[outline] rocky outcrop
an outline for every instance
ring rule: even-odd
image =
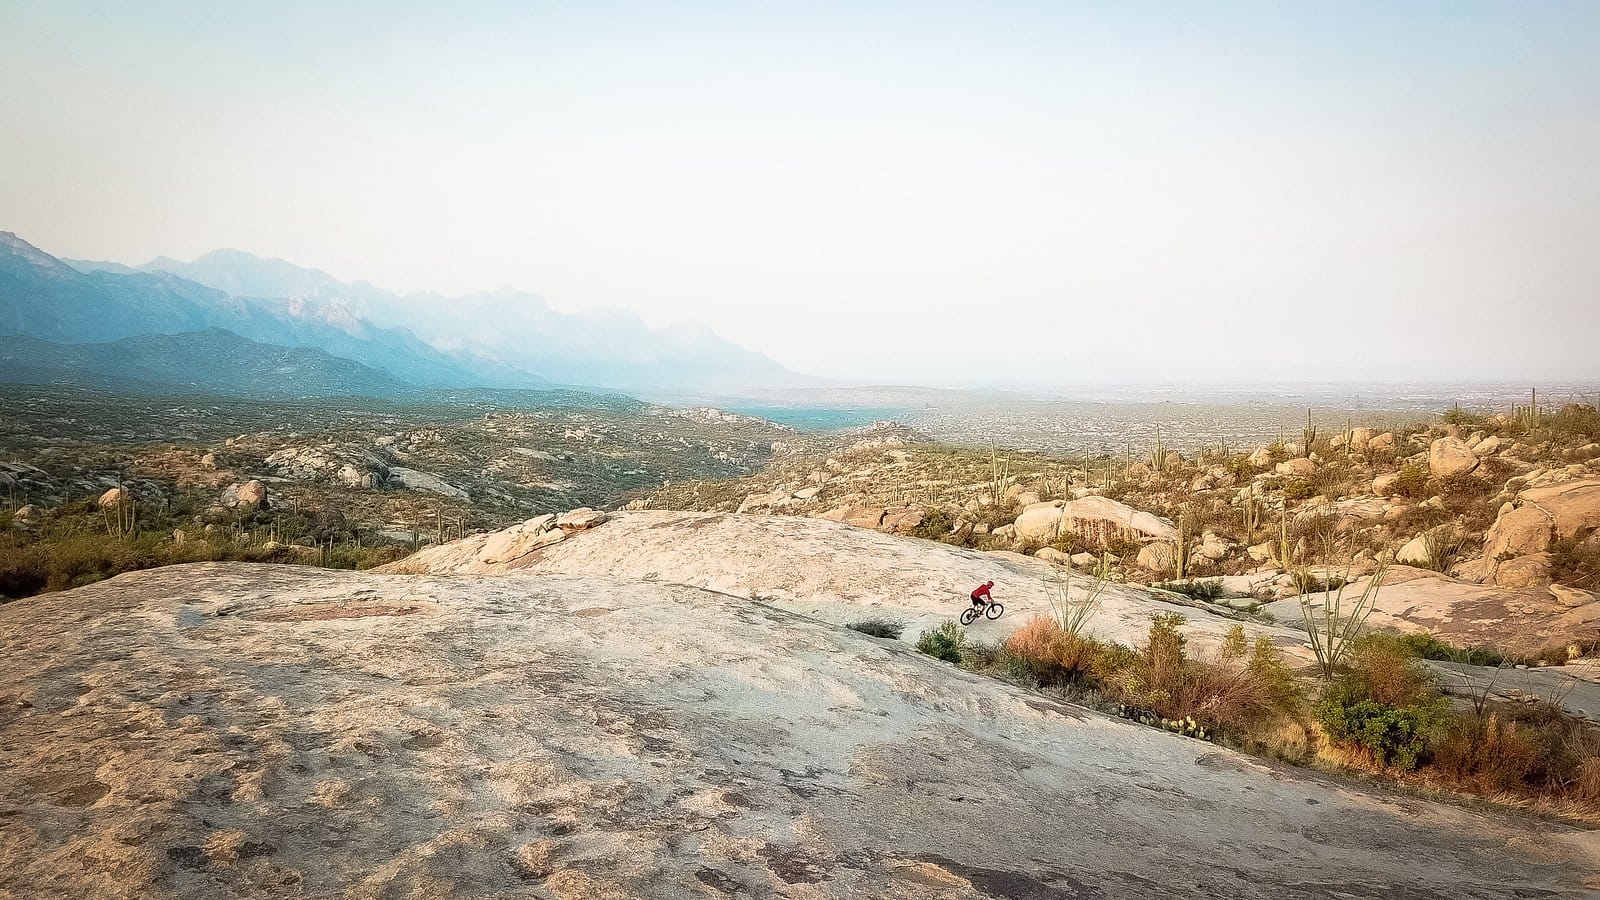
[[[1000,639],[1035,613],[1049,614],[1061,571],[1049,562],[1013,553],[986,553],[900,537],[815,518],[655,511],[615,512],[607,523],[512,560],[485,552],[494,535],[476,535],[442,546],[427,548],[380,571],[425,574],[482,574],[539,573],[666,581],[754,598],[829,622],[847,624],[872,615],[887,615],[909,623],[906,639],[957,615],[974,586],[994,580],[996,597],[1006,604],[1007,614],[998,621],[982,620],[968,630],[985,640]],[[1153,612],[1177,612],[1189,619],[1188,634],[1197,647],[1215,647],[1234,622],[1194,608],[1166,602],[1137,586],[1110,584],[1090,630],[1103,637],[1131,644],[1146,635]],[[1279,626],[1249,623],[1249,633],[1266,635],[1292,656],[1302,655],[1303,635]]]
[[[1489,579],[1502,586],[1521,587],[1535,586],[1548,581],[1553,561],[1551,550],[1557,538],[1570,539],[1585,536],[1600,529],[1600,478],[1586,477],[1522,490],[1511,503],[1504,506],[1486,535],[1481,567]]]
[[[0,805],[0,894],[20,900],[63,897],[546,897],[564,900],[737,896],[768,897],[1020,898],[1190,896],[1196,891],[1242,898],[1366,896],[1578,897],[1593,877],[1593,836],[1551,824],[1384,795],[1118,720],[958,670],[895,645],[748,601],[663,583],[563,577],[402,577],[275,566],[203,565],[134,573],[53,597],[0,606]],[[578,545],[617,525],[611,523],[566,542]]]

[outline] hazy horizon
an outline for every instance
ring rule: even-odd
[[[469,293],[509,286],[544,297],[555,309],[627,308],[655,326],[694,320],[801,373],[848,383],[1052,389],[1089,384],[1593,381],[1592,336],[1600,331],[1600,172],[1600,7],[1581,4],[1344,5],[1332,10],[1148,9],[1008,3],[967,10],[891,4],[813,7],[611,5],[529,11],[485,3],[401,14],[366,5],[235,11],[175,2],[107,11],[86,3],[9,4],[0,46],[14,78],[0,105],[0,226],[58,256],[135,263],[233,248],[401,292]]]

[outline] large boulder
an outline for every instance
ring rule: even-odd
[[[229,508],[265,508],[268,503],[267,489],[260,480],[251,480],[244,483],[231,485],[225,489],[220,499],[220,505]]]
[[[1286,460],[1276,465],[1276,472],[1281,475],[1297,477],[1312,477],[1316,471],[1316,466],[1313,460],[1303,457]]]
[[[98,499],[98,506],[102,509],[116,508],[132,502],[133,498],[131,492],[126,488],[118,486],[109,489],[102,493]]]
[[[1067,554],[1053,547],[1045,547],[1036,551],[1033,555],[1038,558],[1057,565],[1066,565],[1070,563],[1071,557]]]
[[[912,534],[919,528],[924,518],[924,512],[918,508],[907,508],[909,509],[887,511],[881,527],[885,530],[900,534]]]
[[[1103,496],[1091,495],[1067,502],[1062,506],[1060,530],[1071,532],[1091,542],[1105,546],[1117,539],[1144,541],[1158,540],[1177,541],[1177,531],[1172,522]]]
[[[1014,535],[1017,540],[1026,543],[1053,543],[1059,535],[1063,518],[1063,508],[1065,501],[1056,500],[1027,505],[1013,524]]]
[[[1570,609],[1585,606],[1600,598],[1593,592],[1557,584],[1553,584],[1548,587],[1551,594],[1559,604]]]
[[[1358,427],[1351,430],[1348,447],[1352,452],[1363,453],[1368,450],[1374,436],[1373,429],[1365,427]]]
[[[1145,569],[1155,572],[1166,572],[1173,569],[1176,561],[1176,545],[1164,542],[1155,542],[1141,548],[1136,558],[1136,564]]]
[[[1483,558],[1496,560],[1548,551],[1555,538],[1566,538],[1600,528],[1600,477],[1586,477],[1561,484],[1530,488],[1521,493],[1513,503],[1503,508],[1483,539]]]
[[[1268,448],[1263,446],[1255,449],[1248,457],[1248,462],[1256,468],[1264,469],[1272,464],[1272,455]]]
[[[1544,585],[1550,580],[1553,559],[1551,554],[1546,552],[1529,554],[1498,563],[1495,567],[1494,581],[1497,586],[1510,588],[1526,588]]]
[[[1535,505],[1527,504],[1503,511],[1488,531],[1485,541],[1484,557],[1491,560],[1543,552],[1549,549],[1555,535],[1554,519],[1549,513]]]
[[[556,518],[555,514],[544,514],[490,535],[484,543],[481,554],[487,564],[501,564],[514,562],[539,549],[558,543],[566,537],[566,532],[555,526]]]
[[[1395,555],[1395,561],[1404,565],[1426,567],[1429,561],[1428,542],[1429,532],[1424,532],[1415,536],[1398,550]]]
[[[1436,477],[1450,477],[1473,472],[1481,462],[1465,442],[1459,438],[1446,436],[1436,439],[1430,444],[1428,459],[1430,473]]]
[[[1371,438],[1368,445],[1368,450],[1372,452],[1393,452],[1396,447],[1396,436],[1391,432],[1384,432]]]
[[[608,519],[605,512],[586,507],[581,507],[562,514],[554,520],[555,526],[564,532],[568,533],[586,530],[603,523]]]
[[[1566,538],[1593,529],[1600,528],[1600,477],[1588,477],[1548,486],[1532,488],[1522,491],[1517,500],[1518,508],[1535,507],[1547,514],[1557,535]]]

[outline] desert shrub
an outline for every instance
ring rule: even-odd
[[[1327,735],[1335,741],[1360,748],[1370,753],[1377,763],[1413,771],[1424,762],[1431,746],[1446,720],[1444,700],[1400,706],[1381,703],[1364,694],[1357,680],[1347,676],[1333,681],[1316,706],[1315,714]]]
[[[1285,499],[1292,501],[1302,501],[1317,495],[1318,491],[1316,483],[1312,479],[1295,477],[1286,479],[1283,483],[1282,490]]]
[[[905,628],[905,623],[897,620],[882,618],[870,618],[846,625],[853,630],[874,637],[893,639],[898,639]]]
[[[1488,420],[1485,416],[1464,411],[1458,406],[1449,409],[1440,417],[1443,422],[1463,427],[1480,426],[1485,424]]]
[[[914,536],[932,540],[945,540],[957,524],[954,516],[947,510],[942,507],[926,507],[923,511],[923,518],[912,532]]]
[[[1481,647],[1457,647],[1441,640],[1432,634],[1424,632],[1407,633],[1397,638],[1402,647],[1419,658],[1431,660],[1450,661],[1480,666],[1499,666],[1504,660],[1503,654],[1491,648]]]
[[[1439,695],[1433,675],[1400,639],[1387,635],[1371,634],[1355,640],[1345,660],[1346,671],[1331,682],[1313,711],[1331,740],[1368,751],[1377,763],[1413,771],[1426,761],[1429,750],[1449,721],[1449,703]]]
[[[1429,483],[1429,473],[1425,467],[1414,464],[1408,464],[1399,470],[1393,491],[1402,496],[1413,499],[1424,499],[1430,496]]]
[[[1177,593],[1202,602],[1214,602],[1222,597],[1224,592],[1221,582],[1216,580],[1197,580],[1184,582],[1161,582],[1150,585],[1151,588]]]
[[[1246,481],[1254,476],[1258,469],[1249,462],[1249,454],[1239,453],[1231,456],[1226,463],[1226,469],[1241,481]]]
[[[1013,523],[1021,511],[1015,499],[1007,498],[999,502],[980,507],[977,517],[978,523],[988,525],[991,531],[1002,526]]]
[[[1260,640],[1250,647],[1241,626],[1235,626],[1217,660],[1196,660],[1187,655],[1185,638],[1178,629],[1184,617],[1174,614],[1155,615],[1145,645],[1131,650],[1114,646],[1102,648],[1091,664],[1105,691],[1121,703],[1136,710],[1147,710],[1166,722],[1196,722],[1208,729],[1240,732],[1299,704],[1299,689],[1271,640]]]
[[[1571,443],[1600,441],[1600,412],[1594,405],[1574,403],[1565,405],[1554,412],[1541,416],[1540,426],[1555,439]]]
[[[1319,593],[1329,591],[1338,591],[1348,583],[1343,575],[1332,572],[1321,574],[1316,573],[1307,568],[1297,568],[1290,573],[1292,581],[1297,593],[1302,594]]]
[[[1036,615],[1007,638],[1003,648],[1024,667],[1032,680],[1041,685],[1055,685],[1082,681],[1093,672],[1094,664],[1103,646],[1092,638],[1066,630],[1056,619],[1048,616]]]
[[[1446,572],[1453,566],[1466,544],[1465,534],[1452,524],[1445,524],[1429,530],[1422,535],[1423,553],[1422,566],[1433,571]]]
[[[965,632],[955,621],[946,621],[936,628],[922,632],[915,647],[918,651],[946,662],[960,663],[967,645]]]
[[[1556,583],[1587,590],[1600,590],[1600,536],[1596,535],[1593,529],[1587,529],[1563,538],[1558,537],[1551,545],[1551,577]]]
[[[1512,792],[1586,804],[1600,803],[1600,730],[1551,704],[1544,702],[1529,704],[1495,704],[1456,716],[1434,753],[1431,769],[1455,786],[1485,794]]]
[[[961,657],[958,663],[962,668],[982,674],[1010,674],[1006,669],[1008,655],[1000,644],[989,642],[972,642],[964,645],[961,651]]]

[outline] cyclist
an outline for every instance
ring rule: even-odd
[[[970,596],[973,607],[977,609],[981,610],[992,601],[991,590],[995,583],[991,580],[981,585],[972,591]]]

